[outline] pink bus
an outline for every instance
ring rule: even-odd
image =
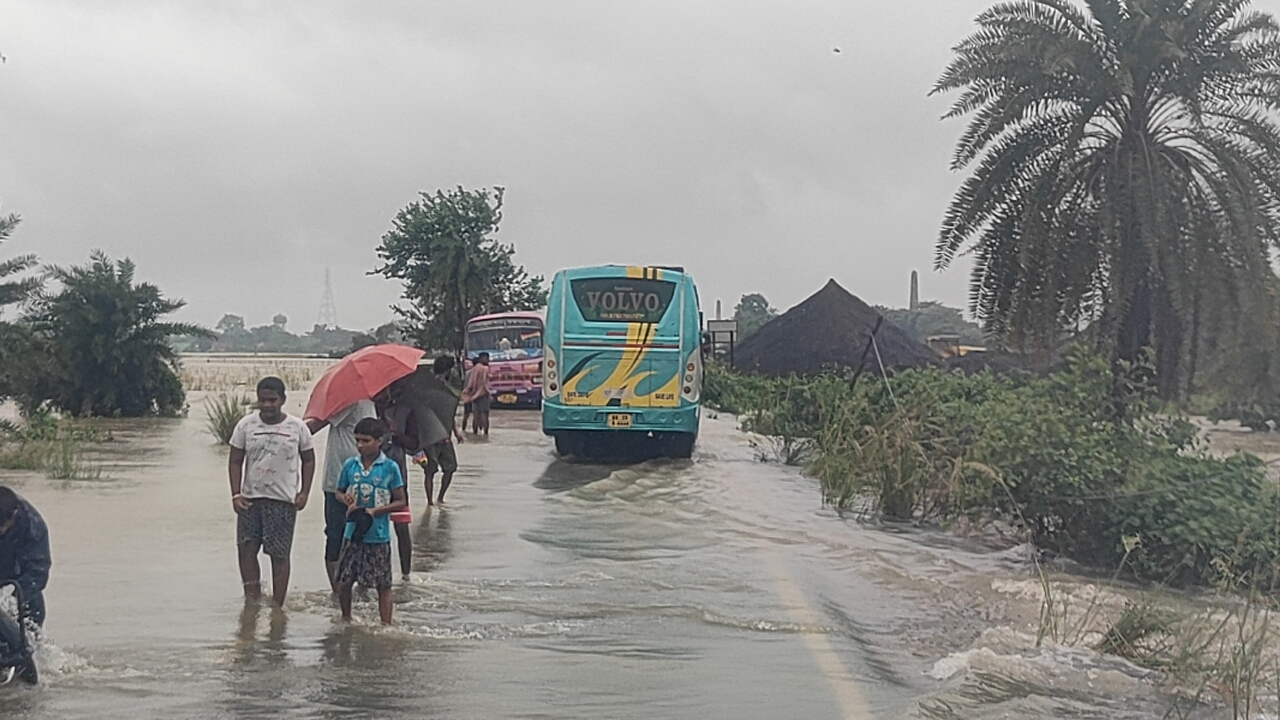
[[[492,404],[497,407],[540,407],[542,396],[543,316],[540,312],[510,312],[478,316],[468,321],[464,335],[464,349],[465,367],[469,369],[480,352],[488,352],[490,356],[490,384]]]

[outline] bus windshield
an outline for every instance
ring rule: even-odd
[[[488,352],[492,360],[497,361],[542,357],[543,326],[538,320],[527,318],[502,318],[488,320],[474,321],[467,325],[465,343],[467,358],[472,359],[481,352]]]

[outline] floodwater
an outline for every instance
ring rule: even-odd
[[[693,461],[654,461],[632,466],[591,466],[560,462],[539,430],[536,412],[495,412],[493,439],[460,446],[461,468],[443,509],[422,508],[420,474],[413,478],[415,571],[409,582],[397,581],[394,627],[378,628],[374,602],[357,602],[355,625],[343,625],[327,590],[322,563],[321,496],[299,516],[289,600],[284,611],[245,605],[240,595],[224,450],[211,444],[197,392],[188,419],[113,422],[114,441],[101,448],[102,479],[62,482],[14,472],[0,476],[39,507],[51,528],[55,564],[47,596],[50,620],[39,653],[44,682],[37,688],[0,688],[0,716],[23,718],[698,718],[1159,718],[1167,706],[1154,677],[1140,668],[1084,650],[1034,647],[1034,583],[1023,553],[918,530],[877,527],[821,507],[816,482],[775,463],[764,463],[730,417],[708,417]]]

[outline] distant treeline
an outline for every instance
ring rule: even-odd
[[[401,333],[394,323],[388,323],[367,331],[352,330],[315,324],[309,332],[299,335],[287,331],[287,317],[277,314],[272,324],[247,329],[241,316],[226,313],[215,327],[215,334],[211,337],[179,336],[172,339],[173,346],[180,352],[261,352],[341,355],[370,344],[402,341]]]

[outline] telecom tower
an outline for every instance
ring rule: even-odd
[[[322,299],[317,323],[326,328],[337,328],[337,324],[336,309],[330,276],[330,270],[326,266],[324,293]]]

